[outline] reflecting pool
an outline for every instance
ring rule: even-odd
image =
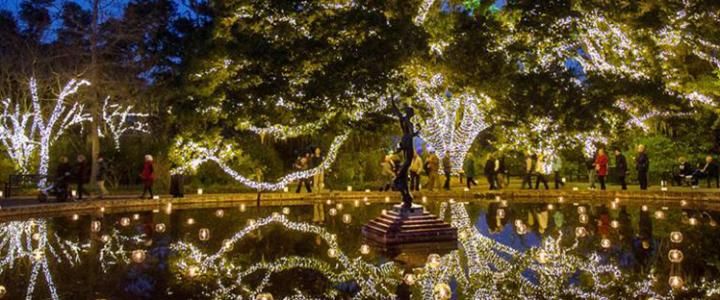
[[[619,200],[609,202],[589,201],[570,202],[514,201],[510,200],[457,202],[429,199],[425,208],[458,228],[459,242],[452,245],[430,244],[384,249],[366,243],[361,236],[361,225],[392,207],[392,203],[371,203],[360,200],[337,202],[330,200],[311,204],[265,207],[237,203],[220,207],[187,207],[167,205],[127,211],[100,210],[91,212],[4,222],[0,230],[0,291],[3,299],[410,299],[555,299],[598,298],[615,299],[720,298],[720,238],[716,222],[720,213],[683,206],[631,205]]]

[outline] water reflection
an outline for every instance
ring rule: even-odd
[[[392,204],[318,202],[314,205],[258,208],[246,206],[200,209],[169,208],[139,212],[87,215],[7,222],[0,228],[0,283],[7,293],[6,299],[72,299],[92,295],[96,298],[129,299],[251,299],[271,295],[276,299],[328,298],[333,299],[430,299],[452,295],[455,299],[540,298],[619,298],[714,297],[720,290],[717,280],[720,252],[717,248],[716,213],[680,207],[629,206],[617,201],[606,203],[514,203],[510,201],[460,203],[428,200],[428,208],[457,228],[460,241],[456,244],[428,244],[389,249],[375,247],[362,240],[359,227]]]

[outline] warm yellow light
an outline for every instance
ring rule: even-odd
[[[347,186],[347,190],[348,192],[352,192],[353,189],[352,186]]]
[[[268,293],[261,293],[260,295],[259,293],[255,299],[256,300],[274,300],[272,294]]]
[[[140,219],[140,215],[138,214],[133,214],[133,220],[138,220]]]
[[[139,250],[134,250],[131,255],[132,259],[132,261],[139,264],[144,262],[146,258],[146,252],[147,251],[138,249]]]
[[[110,236],[108,235],[102,235],[101,237],[101,241],[105,243],[109,242],[110,240]]]
[[[368,245],[364,244],[362,245],[361,245],[360,249],[360,253],[364,255],[368,255],[370,252],[370,247]]]
[[[101,228],[101,222],[96,220],[91,222],[91,231],[94,232],[99,232]]]
[[[601,247],[606,249],[611,247],[611,243],[610,239],[606,238],[603,238],[601,241]]]
[[[155,231],[159,233],[161,233],[165,232],[166,227],[165,224],[161,223],[159,223],[155,225]]]
[[[451,299],[452,295],[452,291],[448,284],[442,283],[440,283],[435,286],[433,291],[434,297],[435,300],[447,300]]]
[[[354,200],[353,204],[356,208],[360,206],[360,201],[358,200]]]
[[[288,207],[283,207],[282,212],[285,215],[289,215],[290,213],[290,208]]]
[[[620,225],[618,221],[616,220],[612,220],[610,224],[611,227],[615,229],[619,228],[619,224]]]
[[[245,204],[241,204],[239,208],[239,209],[241,212],[245,212],[246,210],[246,206]]]
[[[505,210],[501,208],[497,210],[497,218],[501,218],[499,219],[505,218],[506,214],[505,215]]]
[[[587,210],[585,206],[578,206],[577,208],[578,214],[585,214]]]
[[[684,254],[680,250],[676,249],[671,249],[668,253],[668,259],[673,263],[678,263],[682,262],[684,258]]]
[[[126,217],[122,217],[120,221],[120,225],[125,227],[130,225],[130,219]]]
[[[586,236],[587,235],[587,231],[585,227],[576,227],[575,232],[576,237],[581,238]]]
[[[337,210],[334,208],[330,208],[328,212],[329,215],[331,216],[335,216],[337,214]]]
[[[414,274],[410,273],[406,273],[403,279],[405,283],[406,284],[410,286],[414,285],[414,284],[416,280]]]
[[[188,218],[186,221],[187,225],[193,225],[195,224],[195,220],[192,218]]]
[[[198,233],[199,240],[204,241],[206,241],[210,239],[210,230],[207,228],[201,228]]]
[[[333,248],[329,248],[331,249],[328,249],[327,253],[328,257],[333,258],[337,257],[338,255],[338,253],[337,249]]]
[[[688,220],[689,224],[693,226],[697,225],[698,222],[696,218],[694,217],[690,217]]]
[[[72,220],[75,221],[79,220],[79,215],[77,214],[73,214],[72,216]]]
[[[682,288],[684,284],[684,280],[679,276],[670,276],[668,282],[671,287],[671,288],[676,289]]]
[[[336,209],[339,211],[343,210],[344,208],[344,207],[343,203],[337,203],[336,205]]]
[[[665,213],[663,211],[659,210],[654,212],[656,213],[654,214],[656,219],[664,219],[665,217]]]
[[[586,214],[580,214],[579,217],[579,222],[582,224],[587,224],[589,221],[589,216]]]
[[[670,241],[673,243],[681,243],[683,240],[683,235],[681,232],[677,231],[674,231],[670,233]]]
[[[224,216],[225,214],[223,209],[217,209],[215,212],[215,216],[219,218],[225,217]]]
[[[547,207],[548,210],[554,210],[555,208],[553,204],[548,204]]]
[[[350,224],[352,221],[352,216],[349,214],[343,214],[342,219],[343,223],[348,224]]]

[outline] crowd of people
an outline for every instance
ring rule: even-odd
[[[71,164],[67,156],[60,157],[59,162],[55,170],[54,183],[49,189],[50,193],[55,195],[58,202],[66,202],[70,200],[81,201],[91,196],[85,186],[90,182],[91,172],[91,166],[84,155],[78,155],[75,162]],[[143,168],[139,176],[143,184],[143,192],[140,198],[145,198],[147,194],[151,198],[154,196],[152,188],[155,180],[155,172],[153,164],[153,159],[151,155],[145,155]],[[97,198],[102,199],[109,194],[105,185],[109,172],[109,168],[104,158],[101,156],[97,159],[98,167],[95,177],[95,182],[98,194]],[[70,190],[73,184],[75,185],[75,190]]]
[[[627,179],[630,172],[634,172],[641,190],[647,190],[649,178],[650,160],[644,145],[637,145],[633,169],[620,148],[613,148],[612,159],[603,146],[587,159],[586,164],[589,189],[607,190],[609,176],[613,175],[623,191],[628,189]],[[550,181],[553,181],[555,189],[561,189],[565,184],[565,179],[562,174],[564,161],[560,155],[547,156],[541,153],[533,153],[529,151],[525,153],[522,169],[522,178],[521,189],[550,189]],[[424,157],[415,153],[410,169],[410,190],[420,191],[422,174],[427,176],[425,187],[430,191],[434,191],[440,184],[438,177],[444,175],[443,189],[450,190],[451,178],[453,172],[449,155],[444,155],[442,159],[434,151],[428,151]],[[715,188],[720,188],[720,167],[711,156],[707,156],[704,162],[693,167],[685,157],[680,157],[677,169],[673,174],[673,181],[678,185],[686,184],[697,187],[701,180],[705,179],[708,189],[714,181]],[[505,157],[502,153],[488,154],[482,171],[490,191],[509,187],[509,171],[505,163]],[[398,173],[400,158],[397,154],[390,153],[384,157],[380,164],[383,184],[379,190],[384,191],[392,189],[394,180]],[[468,190],[477,185],[476,178],[477,174],[475,157],[472,153],[468,153],[460,173],[460,180]]]

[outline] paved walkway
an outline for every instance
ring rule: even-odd
[[[477,199],[496,199],[496,197],[518,202],[556,202],[560,201],[573,202],[589,202],[610,201],[616,198],[629,202],[658,205],[677,205],[683,202],[690,207],[702,209],[720,210],[720,190],[710,189],[694,189],[683,187],[675,187],[663,192],[658,186],[642,192],[636,187],[626,191],[611,187],[608,191],[591,190],[579,185],[574,188],[570,186],[559,190],[528,190],[513,188],[497,191],[491,191],[480,187],[467,191],[463,188],[456,188],[450,191],[423,191],[415,193],[417,203],[425,196],[432,201],[439,199],[454,199],[459,201]],[[167,195],[162,195],[157,199],[140,199],[135,195],[114,195],[102,200],[97,199],[73,202],[58,203],[54,202],[40,203],[32,197],[22,197],[0,200],[0,219],[14,219],[42,215],[59,215],[80,212],[100,211],[101,207],[114,211],[112,212],[165,207],[169,202],[177,208],[194,208],[207,207],[233,203],[244,203],[249,206],[257,204],[257,193],[206,194],[200,195],[188,195],[183,198],[172,198]],[[262,193],[260,205],[269,206],[303,205],[317,201],[350,201],[367,199],[372,202],[400,202],[399,193],[395,192],[357,191],[353,192],[341,191],[330,191],[318,193]]]

